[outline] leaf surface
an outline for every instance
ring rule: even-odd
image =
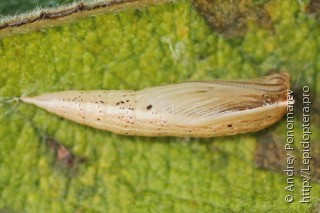
[[[64,90],[137,89],[193,80],[232,79],[251,79],[265,75],[271,68],[290,72],[295,90],[301,92],[304,85],[309,85],[313,94],[314,106],[319,106],[319,88],[315,83],[320,82],[319,23],[304,10],[306,3],[288,1],[268,1],[264,6],[272,21],[273,26],[271,30],[249,22],[244,36],[227,38],[213,30],[189,1],[180,0],[136,9],[128,8],[119,12],[89,17],[58,26],[0,37],[0,211],[19,212],[249,212],[301,212],[314,210],[320,195],[319,177],[312,182],[311,197],[312,204],[300,204],[302,182],[298,170],[294,180],[294,202],[290,204],[285,203],[287,177],[282,169],[278,172],[257,168],[255,161],[258,133],[207,139],[125,137],[79,125],[55,116],[33,106],[14,102],[9,98]],[[319,163],[319,111],[312,110],[312,140],[315,163]],[[267,130],[278,136],[282,150],[286,140],[286,119]],[[299,142],[302,136],[300,117],[297,109],[295,153],[300,162],[301,158]],[[313,171],[320,167],[313,164]],[[285,163],[285,157],[280,160]]]

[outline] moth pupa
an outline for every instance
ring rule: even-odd
[[[34,97],[21,97],[22,102],[33,104],[50,112],[78,123],[124,135],[153,136],[202,137],[211,137],[258,131],[267,127],[280,120],[287,111],[287,91],[290,87],[289,74],[285,73],[279,73],[252,80],[220,80],[188,82],[143,89],[139,91],[121,90],[67,91],[44,94]]]

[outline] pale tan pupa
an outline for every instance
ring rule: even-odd
[[[138,91],[106,91],[102,90],[92,91],[68,91],[44,94],[36,97],[21,97],[22,102],[33,104],[55,114],[78,123],[124,135],[155,136],[200,137],[211,137],[258,131],[267,127],[280,120],[287,111],[287,91],[290,87],[289,74],[285,73],[279,73],[252,80],[218,80],[198,82],[189,82],[149,88]]]

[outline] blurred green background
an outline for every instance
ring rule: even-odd
[[[320,32],[316,9],[310,10],[310,1],[243,1],[239,3],[219,1],[211,2],[208,7],[203,7],[203,1],[191,2],[182,0],[138,9],[127,9],[120,12],[91,17],[68,24],[0,38],[0,212],[244,212],[317,212],[319,208],[319,138],[319,86],[320,56],[319,52]],[[301,102],[299,94],[303,85],[310,85],[314,104],[312,110],[312,147],[313,160],[312,165],[313,179],[311,193],[311,204],[300,204],[302,182],[299,173],[295,175],[294,202],[288,205],[283,198],[289,193],[284,188],[287,180],[282,170],[285,163],[284,144],[286,140],[286,124],[285,119],[265,131],[234,136],[205,139],[187,138],[154,138],[121,136],[76,124],[56,116],[30,105],[8,101],[5,97],[18,97],[22,95],[36,95],[48,92],[81,89],[85,90],[104,89],[136,89],[191,80],[256,78],[267,74],[270,69],[283,70],[290,73],[297,100]],[[39,6],[47,7],[68,1],[25,1],[0,2],[0,11],[2,15],[21,13]],[[301,113],[297,107],[295,132],[296,142],[297,172],[299,168],[301,128],[299,120]],[[263,150],[265,137],[271,139]],[[261,167],[261,160],[267,162]]]

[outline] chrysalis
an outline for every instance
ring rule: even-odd
[[[92,91],[68,91],[44,94],[36,97],[21,97],[22,102],[33,104],[55,114],[70,120],[96,128],[124,135],[153,136],[202,137],[211,137],[258,131],[271,125],[281,119],[287,111],[287,91],[290,87],[289,74],[285,73],[279,73],[253,80],[221,80],[181,83],[144,89],[139,91],[117,91],[113,90],[107,91],[102,90]]]

